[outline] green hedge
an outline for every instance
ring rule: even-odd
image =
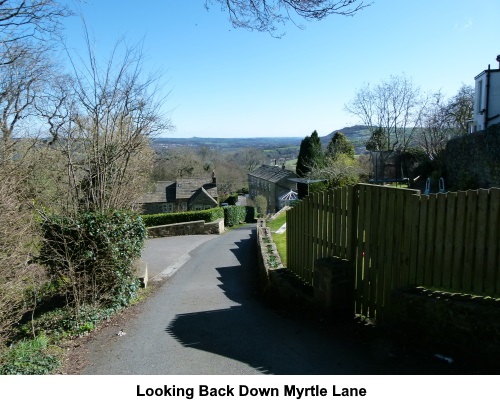
[[[229,227],[245,222],[250,223],[255,221],[255,212],[253,207],[239,206],[225,206],[224,209],[224,216],[225,226]]]
[[[175,213],[147,214],[141,216],[146,227],[165,225],[203,220],[206,222],[213,222],[220,218],[224,218],[224,212],[221,207],[206,210]]]
[[[71,300],[70,304],[80,307],[84,304],[99,304],[104,303],[110,306],[126,306],[135,294],[138,284],[132,264],[134,259],[140,257],[146,236],[146,232],[142,219],[136,214],[124,211],[114,211],[109,213],[89,212],[81,213],[73,217],[68,217],[56,215],[48,216],[41,225],[43,240],[38,258],[38,262],[44,265],[51,277],[66,289],[65,293]]]

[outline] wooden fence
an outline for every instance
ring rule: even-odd
[[[334,256],[353,261],[355,265],[355,282],[356,312],[372,317],[381,318],[390,301],[391,292],[398,288],[419,285],[429,288],[470,294],[500,297],[500,189],[480,190],[424,196],[416,190],[360,184],[312,194],[287,213],[287,245],[288,267],[307,283],[313,284],[314,259]]]

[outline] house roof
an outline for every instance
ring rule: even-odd
[[[176,182],[168,181],[160,181],[155,184],[155,190],[144,195],[141,202],[143,203],[164,202],[166,201],[166,189],[170,186]]]
[[[190,204],[194,203],[198,198],[199,200],[200,195],[204,195],[205,196],[209,199],[216,205],[218,204],[217,202],[204,187],[199,187],[191,197],[189,201]]]
[[[291,176],[296,176],[296,174],[290,170],[279,168],[281,167],[275,166],[263,165],[248,174],[254,177],[276,183],[283,179],[288,178]]]
[[[189,199],[196,193],[198,189],[203,188],[211,198],[215,199],[217,196],[217,189],[211,178],[210,180],[198,178],[187,178],[183,179],[176,179],[176,192],[175,199]]]
[[[500,69],[488,69],[481,72],[477,75],[476,75],[474,79],[477,80],[480,76],[485,74],[489,72],[490,73],[499,73],[500,71]]]
[[[187,178],[183,179],[178,179],[175,181],[158,181],[155,186],[155,191],[145,194],[142,199],[141,203],[170,202],[174,202],[175,200],[184,199],[188,200],[201,188],[215,203],[218,196],[216,184],[214,184],[212,178],[211,180],[195,178]]]

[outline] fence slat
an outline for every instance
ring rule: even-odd
[[[440,289],[443,285],[442,280],[442,265],[444,245],[444,229],[446,213],[446,206],[447,194],[437,194],[436,197],[435,229],[434,236],[435,236],[434,255],[432,266],[432,285]]]
[[[490,199],[490,206],[488,224],[487,249],[486,259],[485,292],[486,295],[493,295],[500,296],[500,188],[489,189]]]
[[[406,215],[405,217],[406,200],[405,196],[409,194],[402,189],[398,189],[398,193],[394,194],[396,198],[395,203],[395,210],[396,216],[394,224],[394,237],[395,245],[393,249],[393,265],[392,269],[393,273],[392,288],[397,289],[402,287],[402,274],[404,265],[403,261],[405,240],[406,236],[405,228],[405,223]]]
[[[476,247],[475,252],[475,260],[473,266],[473,292],[480,295],[484,292],[485,286],[485,269],[486,239],[488,220],[488,211],[489,195],[488,190],[478,190],[477,200],[476,225],[476,231],[474,243]]]
[[[437,202],[436,195],[430,195],[428,199],[427,217],[425,238],[422,243],[425,243],[424,270],[424,285],[428,287],[432,287],[433,277],[433,261],[434,257],[435,237],[436,212],[436,208]]]
[[[388,192],[387,188],[380,188],[380,200],[379,209],[376,217],[376,221],[378,230],[377,241],[377,247],[378,252],[377,257],[377,261],[372,268],[378,274],[377,281],[377,298],[378,304],[376,310],[376,316],[382,316],[383,308],[383,304],[385,297],[384,292],[385,272],[383,271],[386,251],[385,250],[387,242],[386,227],[385,214],[387,206],[387,198]]]
[[[366,317],[366,307],[365,303],[367,299],[368,290],[366,285],[367,281],[362,254],[364,250],[364,227],[365,213],[362,208],[365,206],[366,192],[366,187],[361,184],[359,191],[359,209],[358,213],[356,234],[357,240],[357,248],[355,260],[356,278],[356,283],[357,297],[361,305],[359,309],[360,313],[363,313]]]
[[[457,194],[457,203],[455,227],[454,244],[453,261],[452,290],[460,290],[462,287],[462,279],[463,271],[462,271],[464,251],[465,231],[465,219],[467,196],[466,192],[459,191]]]
[[[375,300],[380,299],[377,295],[379,279],[378,275],[379,261],[381,254],[378,244],[380,235],[379,232],[379,227],[381,204],[381,198],[382,187],[373,187],[368,189],[371,195],[372,203],[367,208],[367,214],[370,218],[370,225],[371,231],[368,240],[371,241],[370,245],[365,248],[368,253],[370,259],[369,264],[367,267],[367,277],[370,281],[370,296]],[[371,310],[374,311],[375,307]]]
[[[464,251],[463,274],[463,288],[468,291],[472,291],[473,287],[473,267],[475,250],[474,252],[474,244],[476,224],[477,208],[477,196],[478,194],[476,190],[470,190],[466,192],[467,197],[466,214]]]
[[[425,281],[425,261],[426,247],[425,240],[427,232],[428,207],[429,203],[429,196],[425,195],[420,197],[420,205],[419,209],[420,213],[417,246],[417,256],[416,277],[416,281],[417,285],[424,285]]]
[[[442,286],[446,289],[452,289],[452,270],[453,262],[454,240],[455,225],[456,217],[455,218],[456,210],[457,193],[446,193],[446,206],[444,207],[445,213],[445,220],[443,236],[443,246],[442,269],[441,280]]]
[[[418,272],[418,245],[419,235],[420,215],[421,211],[420,210],[421,198],[420,193],[411,198],[409,204],[411,208],[410,225],[410,247],[409,266],[408,285],[414,286],[418,284],[417,280],[418,278],[417,274]]]

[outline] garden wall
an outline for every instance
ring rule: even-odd
[[[500,300],[461,294],[446,293],[433,291],[419,287],[394,292],[392,295],[391,308],[384,323],[400,334],[407,341],[419,344],[430,344],[443,354],[451,358],[457,356],[482,365],[488,365],[497,372],[500,359]]]
[[[445,152],[447,188],[461,190],[483,188],[500,187],[500,125],[493,125],[485,130],[452,139],[447,144]]]
[[[292,273],[283,266],[272,238],[270,230],[263,219],[257,219],[257,233],[258,255],[259,270],[260,292],[272,307],[283,309],[287,311],[311,313],[311,311],[314,307],[314,298],[312,292],[312,288],[306,286]]]
[[[187,235],[197,235],[220,234],[224,232],[224,218],[220,218],[213,222],[206,223],[206,222],[202,220],[173,224],[156,226],[147,228],[147,232],[148,238],[152,238]]]

